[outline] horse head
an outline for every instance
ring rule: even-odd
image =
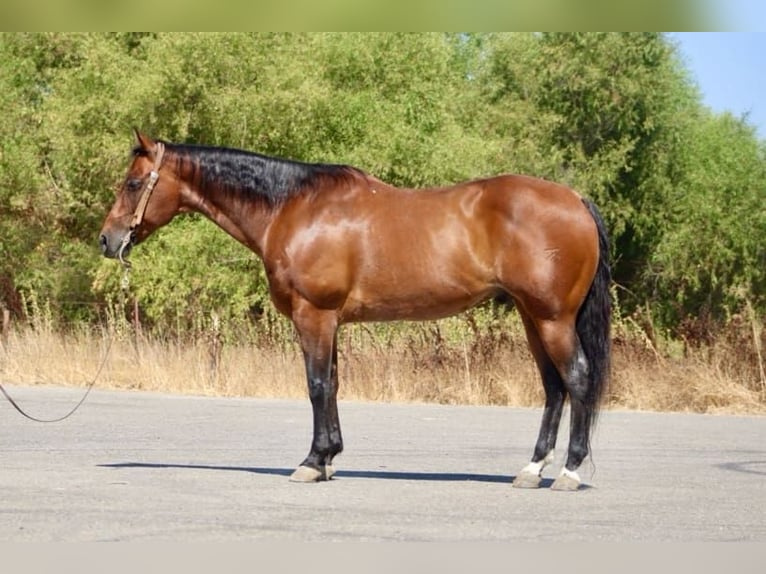
[[[124,180],[120,187],[115,200],[102,226],[99,239],[101,250],[105,257],[118,258],[124,263],[131,248],[145,239],[155,230],[169,222],[180,209],[180,186],[173,170],[169,169],[164,141],[156,141],[135,129],[136,144],[132,154],[133,158]]]

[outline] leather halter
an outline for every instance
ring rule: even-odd
[[[139,201],[132,218],[128,233],[125,234],[118,249],[118,258],[127,271],[131,268],[131,264],[126,258],[126,250],[135,238],[135,231],[142,222],[149,199],[159,178],[159,172],[164,154],[165,146],[162,142],[157,142],[155,158],[152,170],[143,188]]]
[[[164,156],[165,146],[162,142],[156,142],[156,152],[153,167],[145,184],[140,198],[132,219],[129,231],[133,232],[142,222],[149,199],[159,178],[159,170]]]

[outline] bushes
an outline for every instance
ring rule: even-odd
[[[0,120],[0,277],[16,288],[1,290],[7,308],[20,290],[50,300],[60,322],[99,320],[118,293],[120,271],[113,261],[101,261],[95,237],[125,168],[134,125],[164,139],[239,147],[306,160],[351,163],[397,185],[435,185],[507,171],[530,173],[568,183],[597,201],[613,236],[615,280],[620,284],[620,306],[627,314],[650,305],[659,327],[678,331],[689,317],[709,316],[720,322],[750,304],[758,317],[766,313],[763,239],[766,235],[764,146],[744,120],[707,112],[666,37],[656,34],[7,34],[0,36],[0,100],[5,111]],[[268,308],[265,279],[256,258],[207,222],[193,218],[173,223],[135,253],[134,285],[146,324],[165,331],[200,320],[190,311],[244,321],[253,309]]]

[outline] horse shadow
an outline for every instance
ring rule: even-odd
[[[516,476],[510,475],[503,475],[472,473],[411,472],[407,471],[372,470],[337,470],[332,480],[346,478],[363,479],[414,481],[499,483],[512,483]],[[244,472],[256,474],[289,477],[295,469],[274,467],[230,466],[195,464],[161,463],[130,462],[97,464],[101,468],[125,469],[175,469]],[[554,479],[543,478],[540,487],[549,489]]]

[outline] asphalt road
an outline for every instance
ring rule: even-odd
[[[539,490],[512,489],[510,482],[528,460],[538,428],[540,410],[530,409],[340,402],[346,451],[336,459],[337,476],[331,482],[307,485],[290,483],[287,478],[309,449],[311,420],[309,401],[185,397],[136,392],[94,391],[75,416],[61,423],[43,425],[22,419],[5,400],[0,405],[0,541],[202,541],[268,539],[280,540],[535,541],[766,541],[766,417],[746,417],[604,411],[594,438],[595,461],[580,468],[586,487],[575,494],[547,489],[560,468],[568,421],[563,421],[556,464]],[[8,386],[9,390],[37,417],[54,417],[67,411],[80,397],[83,389]]]

